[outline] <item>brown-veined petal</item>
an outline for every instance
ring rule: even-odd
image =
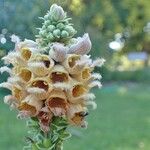
[[[49,93],[51,92],[52,88],[51,84],[49,84],[49,80],[48,82],[47,78],[43,77],[44,78],[36,78],[30,81],[30,82],[27,88],[27,91],[31,94],[35,95],[39,100],[43,100],[48,98]]]
[[[69,82],[69,74],[68,73],[63,66],[59,65],[55,65],[51,72],[50,71],[49,78],[51,83],[53,84],[58,83],[63,83],[61,82],[65,83]]]
[[[66,114],[66,112],[68,105],[66,96],[64,92],[60,90],[52,90],[52,92],[51,92],[49,97],[46,101],[46,104],[51,111],[52,111],[55,116],[62,116]]]

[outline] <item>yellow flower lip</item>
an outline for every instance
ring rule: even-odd
[[[13,86],[12,90],[12,94],[16,99],[20,101],[24,98],[25,94],[23,90],[20,86]]]
[[[87,91],[84,87],[83,85],[79,84],[78,84],[74,86],[72,90],[72,96],[74,97],[78,97],[86,93]]]
[[[22,48],[21,51],[21,55],[24,60],[28,61],[30,58],[32,54],[32,53],[29,48]]]
[[[82,72],[82,79],[89,79],[91,76],[91,72],[90,68],[84,68]]]
[[[36,108],[35,107],[30,105],[25,102],[21,104],[18,108],[20,111],[24,110],[22,111],[27,111],[31,113],[31,114],[33,117],[36,113]]]
[[[68,60],[69,67],[72,68],[75,66],[76,62],[76,61],[80,59],[80,56],[78,55],[73,55],[69,57]]]
[[[21,111],[25,111],[29,112],[31,116],[33,116],[37,115],[40,110],[41,110],[43,103],[42,101],[39,101],[37,97],[32,95],[28,95],[21,103],[18,107],[18,110]]]
[[[73,122],[74,123],[77,125],[80,125],[81,123],[84,119],[84,117],[80,115],[80,112],[76,113],[75,113],[74,117],[71,119]]]
[[[85,116],[89,115],[88,114],[86,108],[79,104],[75,105],[77,104],[70,104],[68,109],[67,112],[67,118],[68,118],[70,123],[74,125],[81,126],[83,124]]]
[[[91,71],[92,71],[90,67],[85,67],[77,74],[75,74],[73,75],[74,79],[75,79],[80,82],[84,83],[84,84],[88,82],[92,77]]]
[[[25,82],[29,82],[30,81],[32,77],[32,73],[29,69],[25,68],[23,68],[19,71],[21,72],[18,74],[20,78],[22,78]]]

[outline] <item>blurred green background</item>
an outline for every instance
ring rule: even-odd
[[[68,14],[73,20],[74,26],[78,32],[76,36],[80,36],[86,32],[88,32],[91,38],[93,45],[91,53],[92,57],[95,58],[99,56],[105,58],[106,62],[104,67],[100,69],[96,69],[96,71],[101,73],[103,77],[102,82],[104,86],[103,86],[102,90],[94,90],[97,97],[96,100],[98,105],[98,109],[90,114],[88,118],[89,126],[87,130],[79,129],[72,129],[73,135],[72,139],[66,142],[64,146],[64,150],[75,150],[79,149],[84,150],[149,150],[150,148],[150,95],[149,96],[150,89],[149,85],[150,81],[150,62],[149,58],[150,50],[150,0],[66,0],[15,0],[0,0],[0,55],[1,59],[3,56],[14,48],[14,43],[11,42],[10,36],[14,34],[17,35],[22,39],[26,38],[30,39],[34,39],[37,32],[36,28],[41,27],[41,20],[37,18],[40,16],[44,16],[52,3],[57,3],[64,7]],[[13,111],[9,111],[9,108],[3,102],[3,96],[8,92],[5,90],[0,90],[0,136],[0,150],[20,150],[24,142],[24,135],[27,135],[27,129],[25,125],[25,121],[16,120],[16,113]],[[6,80],[6,74],[0,77],[0,81]]]

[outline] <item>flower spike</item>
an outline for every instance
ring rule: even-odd
[[[5,65],[0,68],[0,74],[6,72],[10,75],[7,80],[7,81],[0,84],[0,88],[6,88],[12,93],[4,97],[4,103],[8,104],[10,108],[18,111],[18,119],[28,119],[28,125],[31,135],[28,139],[28,146],[23,148],[29,150],[33,149],[38,150],[63,150],[63,141],[68,139],[70,135],[67,130],[69,125],[87,128],[86,116],[89,114],[88,106],[92,106],[95,110],[97,106],[94,100],[97,97],[90,91],[94,87],[101,88],[101,77],[100,73],[94,73],[94,67],[101,67],[104,63],[104,59],[98,58],[93,61],[90,55],[87,54],[91,51],[92,44],[88,33],[84,34],[82,37],[74,38],[76,31],[70,21],[62,7],[55,4],[53,4],[47,13],[42,19],[43,23],[41,28],[38,28],[39,32],[36,37],[35,41],[27,39],[22,41],[14,35],[10,38],[15,42],[15,49],[2,58]],[[10,68],[8,64],[10,64]]]

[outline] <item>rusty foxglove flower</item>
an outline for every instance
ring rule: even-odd
[[[69,135],[66,130],[69,125],[83,127],[87,127],[87,123],[85,119],[88,114],[89,104],[94,109],[96,108],[95,95],[90,90],[94,87],[101,88],[101,77],[100,73],[93,73],[95,67],[101,67],[105,59],[99,58],[93,61],[88,53],[90,52],[92,45],[88,34],[84,34],[83,37],[76,38],[72,38],[76,32],[66,15],[64,11],[61,7],[54,4],[50,9],[50,11],[42,18],[44,21],[43,26],[39,30],[36,41],[29,40],[25,39],[24,41],[17,40],[14,50],[8,53],[8,55],[3,57],[2,59],[7,66],[9,64],[13,67],[4,66],[0,68],[0,73],[6,72],[10,75],[7,81],[0,84],[0,87],[7,89],[12,93],[4,97],[4,102],[14,109],[18,110],[18,118],[24,119],[25,118],[31,119],[30,125],[36,132],[36,134],[34,133],[32,138],[29,137],[29,144],[28,149],[50,149],[48,150],[62,149],[62,143]]]

